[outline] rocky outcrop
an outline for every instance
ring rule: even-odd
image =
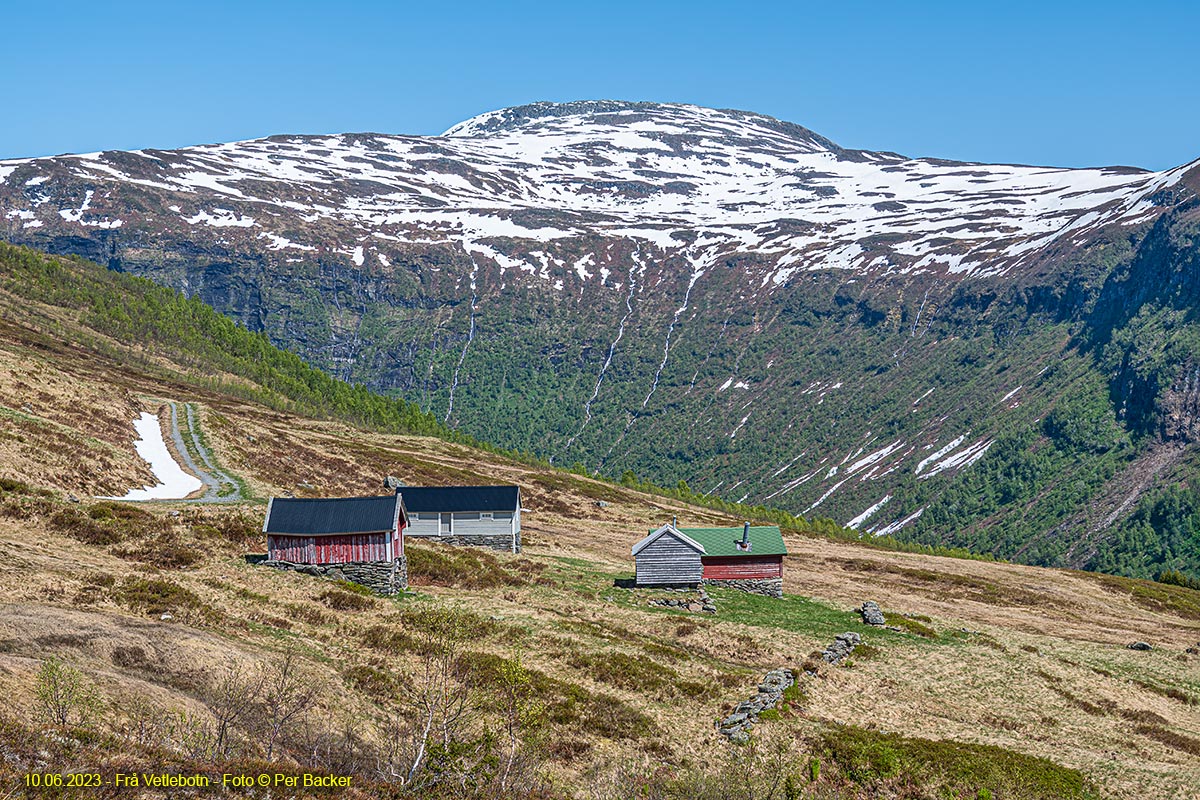
[[[878,603],[874,601],[870,600],[863,603],[860,609],[864,624],[876,626],[886,626],[886,620]]]
[[[305,564],[269,559],[257,562],[261,565],[332,580],[344,580],[366,587],[379,594],[387,596],[395,595],[407,588],[407,565],[405,557],[401,557],[393,562],[382,561],[374,562],[357,562],[319,565]]]
[[[766,710],[776,708],[782,700],[784,692],[796,682],[796,676],[791,669],[780,669],[768,671],[759,685],[756,694],[736,706],[731,714],[718,722],[717,727],[720,734],[737,743],[745,742],[759,715]]]

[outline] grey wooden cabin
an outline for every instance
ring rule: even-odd
[[[694,540],[683,534],[669,523],[657,529],[633,546],[632,553],[635,559],[636,571],[635,583],[640,586],[695,586],[701,582],[703,571],[701,558],[705,551],[704,547]]]
[[[404,534],[409,537],[433,539],[451,544],[481,546],[517,553],[521,547],[520,536],[521,512],[519,486],[505,486],[409,487],[405,486],[400,488],[409,517],[410,523]]]

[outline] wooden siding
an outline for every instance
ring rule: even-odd
[[[453,516],[451,533],[456,536],[491,535],[512,535],[512,519],[496,520],[491,518],[483,519],[478,512],[455,512]]]
[[[307,564],[321,564],[378,561],[388,561],[388,546],[389,533],[316,536],[268,535],[268,555],[270,559]],[[403,554],[401,549],[396,555]]]
[[[438,513],[426,512],[411,515],[409,528],[406,529],[406,536],[427,536],[431,537],[441,535],[466,536],[513,536],[514,530],[519,530],[518,516],[513,512],[496,511],[498,512],[454,512],[452,517],[450,530],[443,532]],[[509,514],[509,519],[482,518],[482,513]],[[431,519],[419,519],[428,515]]]
[[[418,516],[426,516],[426,511],[420,515],[414,514],[410,514],[410,524],[405,533],[410,536],[437,536],[439,532],[438,514],[431,514],[432,519],[418,519]]]
[[[701,557],[697,551],[669,533],[665,533],[642,549],[635,557],[636,567],[636,583],[640,585],[692,584],[700,582],[702,572]]]
[[[782,577],[782,555],[771,556],[732,556],[726,557],[706,556],[701,559],[703,566],[703,578],[714,580],[765,579]]]

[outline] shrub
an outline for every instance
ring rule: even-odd
[[[640,658],[618,651],[606,651],[599,653],[573,653],[567,659],[569,666],[583,670],[594,680],[632,691],[658,692],[664,690],[674,692],[680,676],[675,670],[645,658]]]
[[[356,665],[345,670],[342,675],[344,681],[350,686],[360,691],[379,698],[388,698],[394,696],[399,689],[395,677],[391,674],[367,665]]]
[[[782,697],[787,702],[791,704],[798,705],[808,702],[809,698],[806,690],[798,679],[796,682],[784,690]]]
[[[103,708],[103,700],[81,671],[64,663],[56,657],[52,657],[43,662],[36,681],[35,693],[39,715],[46,721],[63,728],[72,727],[89,727]]]
[[[127,503],[104,501],[88,507],[71,506],[62,508],[49,517],[50,528],[87,544],[100,545],[115,544],[129,539],[170,530],[170,524],[163,519],[156,517],[151,513]]]
[[[1155,580],[1160,583],[1175,585],[1195,590],[1200,590],[1200,579],[1193,578],[1178,570],[1163,570],[1156,576]]]
[[[135,548],[125,548],[114,550],[114,554],[122,558],[151,564],[164,568],[182,568],[194,565],[203,558],[199,551],[180,542],[174,534],[165,534],[145,541]]]
[[[316,626],[331,624],[336,621],[336,618],[321,610],[308,605],[296,603],[289,603],[284,606],[289,615],[305,623]]]
[[[123,541],[127,537],[122,525],[107,524],[76,508],[64,508],[51,516],[49,522],[51,528],[70,537],[88,544],[99,545],[108,545]]]
[[[361,638],[368,647],[393,655],[416,651],[418,647],[416,640],[406,632],[382,625],[376,625],[366,630]]]
[[[325,590],[316,597],[331,609],[342,611],[363,611],[375,607],[375,600],[371,597],[337,588],[331,588]]]
[[[26,482],[4,476],[0,476],[0,491],[27,495],[32,493],[31,487]]]
[[[1177,750],[1196,756],[1200,756],[1200,740],[1171,731],[1158,725],[1138,725],[1135,730],[1140,735],[1150,738]]]
[[[213,610],[209,607],[193,592],[168,580],[148,579],[133,577],[125,580],[114,592],[115,599],[132,610],[141,611],[151,616],[184,611],[212,614]]]

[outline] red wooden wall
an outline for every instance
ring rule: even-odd
[[[268,535],[268,555],[270,559],[287,561],[295,563],[320,564],[374,561],[388,561],[387,548],[388,533],[314,536],[292,536]],[[403,553],[397,547],[396,557]]]
[[[731,557],[703,556],[701,560],[703,567],[703,578],[717,580],[756,579],[782,578],[782,555],[771,556],[735,556]]]

